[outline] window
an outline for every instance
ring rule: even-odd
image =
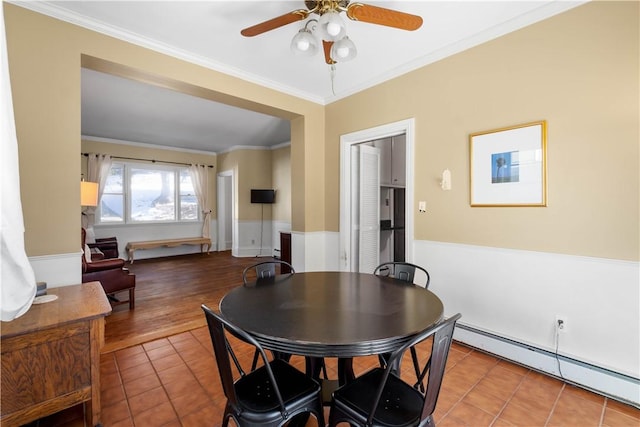
[[[200,211],[188,168],[128,163],[113,163],[105,187],[100,203],[99,222],[104,224],[191,221],[198,221]]]

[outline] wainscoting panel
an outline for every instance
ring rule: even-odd
[[[443,300],[446,315],[462,312],[461,327],[456,337],[469,344],[553,375],[559,375],[558,368],[548,356],[558,352],[564,376],[571,375],[568,379],[589,388],[636,403],[640,401],[639,383],[640,373],[640,298],[639,286],[640,268],[636,262],[426,241],[416,241],[414,246],[415,262],[429,270],[431,277],[430,289]],[[567,320],[564,332],[556,332],[556,315],[561,315]]]
[[[202,223],[172,223],[170,224],[145,224],[121,226],[115,225],[98,225],[93,228],[97,238],[116,237],[118,241],[119,253],[120,258],[127,259],[126,246],[129,241],[140,241],[192,237],[197,237],[201,236],[202,230]],[[200,245],[183,245],[170,248],[161,248],[136,251],[134,260],[180,255],[200,252]],[[211,224],[210,229],[212,237],[212,246],[211,250],[215,250],[216,242],[215,234],[217,231],[216,224]]]
[[[36,281],[46,282],[48,288],[72,285],[81,283],[82,259],[82,252],[72,253],[29,257],[29,261],[34,271],[35,275]]]
[[[339,266],[338,261],[339,233],[333,232],[313,232],[307,233],[292,231],[292,262],[297,271],[339,271]]]

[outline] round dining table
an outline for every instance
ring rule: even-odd
[[[280,354],[294,354],[318,358],[335,357],[348,360],[353,357],[389,353],[398,348],[417,333],[438,323],[443,317],[443,304],[435,294],[427,289],[392,278],[357,272],[305,272],[278,276],[234,288],[221,299],[219,308],[224,317],[252,335],[264,347]]]

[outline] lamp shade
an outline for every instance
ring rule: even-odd
[[[346,33],[346,25],[337,11],[328,11],[321,16],[318,22],[318,30],[320,33],[322,39],[328,41],[336,41],[342,39]]]
[[[345,62],[351,60],[355,58],[357,54],[357,50],[355,44],[346,36],[333,44],[330,51],[330,55],[331,59],[337,62]]]
[[[291,49],[296,55],[311,56],[318,52],[318,44],[316,39],[310,31],[305,28],[299,31],[293,38],[291,44]]]
[[[92,182],[81,181],[80,191],[81,193],[81,206],[97,206],[98,202],[98,183]]]

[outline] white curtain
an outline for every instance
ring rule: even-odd
[[[1,52],[0,87],[1,119],[0,167],[2,174],[0,194],[0,321],[10,321],[22,315],[30,308],[36,292],[36,287],[35,275],[27,257],[24,246],[24,226],[20,194],[20,186],[17,138],[15,126],[6,45],[6,38],[2,3],[0,1],[0,48]]]
[[[212,212],[209,208],[208,201],[208,166],[204,165],[198,165],[192,164],[189,169],[193,185],[198,202],[202,210],[203,220],[202,237],[210,238],[210,217]]]
[[[88,155],[87,178],[87,182],[98,182],[98,203],[100,203],[112,164],[111,155],[97,154],[92,153]],[[87,237],[90,243],[93,239],[93,226],[95,223],[95,217],[96,207],[87,207],[84,212],[87,217]]]

